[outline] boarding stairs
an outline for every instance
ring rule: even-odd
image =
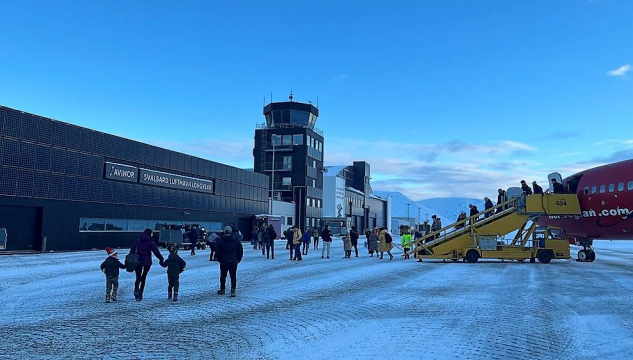
[[[528,237],[534,229],[535,221],[539,216],[548,215],[576,215],[580,213],[580,208],[577,196],[573,194],[539,194],[529,196],[521,195],[471,216],[415,239],[411,253],[416,254],[416,258],[459,259],[464,258],[467,249],[478,247],[482,239],[492,240],[496,245],[496,240],[512,232],[517,231],[516,235],[508,245],[515,246],[525,246]]]

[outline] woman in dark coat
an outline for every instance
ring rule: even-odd
[[[139,256],[139,262],[135,270],[136,276],[134,295],[137,301],[141,301],[143,297],[143,293],[145,285],[146,278],[152,264],[152,253],[162,263],[164,259],[152,237],[152,229],[146,229],[135,244],[130,251],[132,253],[137,253]]]

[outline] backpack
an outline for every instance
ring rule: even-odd
[[[139,264],[139,255],[136,251],[134,252],[133,253],[131,249],[129,254],[128,252],[128,256],[127,254],[125,260],[126,271],[129,272],[134,272],[137,267]]]
[[[391,235],[387,232],[385,232],[385,240],[387,244],[392,243],[393,240]]]

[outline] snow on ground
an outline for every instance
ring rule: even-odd
[[[180,251],[189,266],[181,276],[180,302],[175,303],[166,301],[167,278],[164,269],[155,264],[150,272],[143,302],[135,302],[132,294],[134,275],[121,271],[119,303],[104,304],[105,279],[98,267],[105,257],[105,251],[91,251],[29,255],[0,256],[0,358],[104,358],[307,359],[516,359],[633,358],[633,310],[631,306],[633,242],[596,242],[597,262],[554,261],[549,264],[489,261],[476,264],[404,261],[399,255],[392,261],[371,259],[363,247],[359,258],[343,259],[342,243],[338,238],[333,245],[331,259],[320,259],[320,251],[311,250],[302,262],[290,262],[283,241],[278,241],[276,260],[267,260],[246,244],[244,260],[238,270],[238,298],[216,295],[219,273],[217,263],[208,262],[208,251],[199,251],[195,257]]]

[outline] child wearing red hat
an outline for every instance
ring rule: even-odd
[[[119,269],[126,269],[125,265],[119,261],[117,251],[111,248],[107,247],[106,250],[108,256],[105,261],[101,264],[100,268],[104,273],[106,277],[106,303],[109,303],[111,300],[115,302],[117,301],[118,283],[119,273]]]

